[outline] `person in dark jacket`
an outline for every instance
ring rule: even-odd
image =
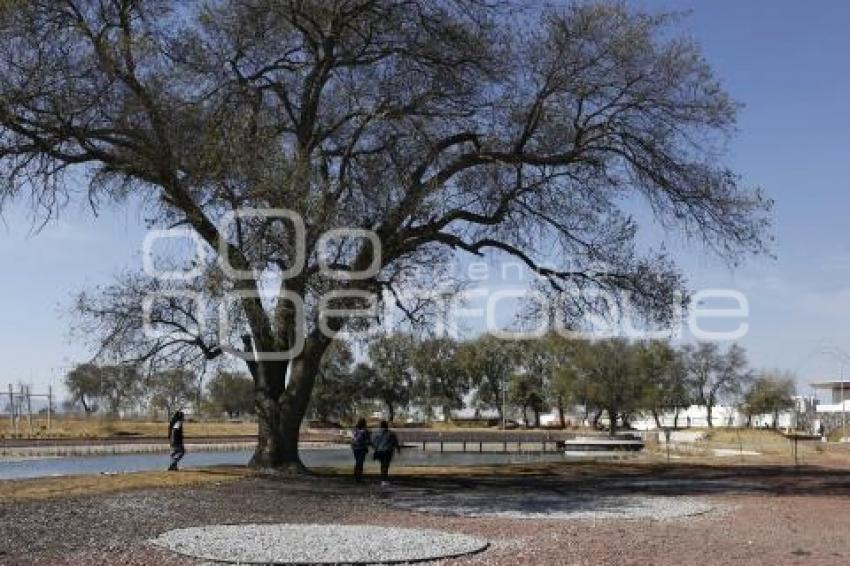
[[[366,426],[366,420],[362,417],[357,420],[352,437],[351,445],[355,461],[354,470],[354,479],[359,483],[363,481],[363,470],[365,459],[367,455],[369,447],[372,445],[370,433]]]
[[[168,432],[170,444],[172,449],[171,458],[171,463],[168,469],[170,471],[176,471],[178,468],[178,464],[185,454],[183,425],[184,423],[184,416],[183,412],[178,410],[172,417],[169,423],[169,428]]]
[[[374,452],[374,459],[380,461],[381,479],[381,485],[384,486],[388,485],[388,475],[389,467],[395,451],[401,453],[401,446],[395,433],[389,430],[387,421],[383,420],[380,423],[380,430],[373,440]]]

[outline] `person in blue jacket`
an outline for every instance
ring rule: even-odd
[[[364,462],[368,452],[369,447],[372,445],[370,433],[366,426],[366,420],[361,417],[358,420],[353,431],[351,445],[355,461],[354,468],[354,479],[360,484],[363,480],[363,472]]]
[[[374,452],[374,459],[380,461],[381,479],[381,485],[384,486],[388,485],[388,470],[395,451],[401,453],[401,446],[395,433],[389,430],[387,421],[383,419],[380,423],[380,430],[373,440]]]

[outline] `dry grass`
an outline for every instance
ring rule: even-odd
[[[754,446],[758,445],[767,447],[788,443],[788,439],[778,431],[770,429],[736,428],[716,428],[714,429],[704,429],[706,439],[714,444],[737,444],[739,440],[746,444]]]
[[[753,429],[718,428],[698,430],[705,433],[705,439],[691,443],[674,443],[672,452],[678,462],[708,465],[769,464],[786,465],[795,463],[793,439],[789,438],[774,430],[766,429]],[[850,464],[850,451],[841,446],[824,444],[816,440],[799,440],[797,444],[797,463],[844,467]],[[666,460],[666,445],[662,443],[652,444],[647,443],[647,452],[659,460]],[[718,449],[737,452],[728,452],[725,456],[714,453]]]
[[[90,495],[157,487],[169,487],[176,488],[188,486],[237,480],[252,473],[248,468],[231,467],[197,470],[188,469],[177,472],[155,471],[139,472],[109,475],[70,476],[4,481],[0,481],[0,504],[18,501],[37,500],[84,495]]]
[[[792,441],[777,431],[771,430],[753,429],[720,428],[712,429],[691,429],[692,432],[703,432],[703,439],[690,443],[673,443],[684,449],[690,448],[689,452],[704,452],[709,453],[714,449],[724,449],[757,452],[763,455],[784,455],[791,454]],[[647,443],[647,448],[651,451],[665,452],[667,445],[654,440]],[[799,450],[812,446],[813,442],[801,441],[798,446]]]
[[[706,442],[707,448],[723,448],[757,452],[766,457],[792,460],[794,453],[794,440],[774,430],[744,429],[717,429],[710,433]],[[799,458],[811,460],[830,451],[832,447],[826,447],[817,440],[798,440],[797,445],[797,454]]]
[[[126,473],[111,475],[94,475],[70,476],[0,481],[0,503],[5,503],[120,492],[149,488],[176,488],[235,480],[254,474],[250,468],[234,466],[205,469],[185,469],[178,472],[153,471]],[[544,463],[524,465],[441,467],[437,466],[399,466],[392,469],[393,476],[428,478],[453,477],[508,477],[554,475],[564,472],[564,465]],[[314,473],[333,476],[349,476],[352,469],[346,468],[315,468]],[[588,473],[598,468],[587,467]],[[367,476],[379,476],[376,472]]]
[[[844,428],[840,427],[835,429],[828,434],[828,439],[832,442],[839,442],[843,438],[850,437],[850,426],[845,426]]]
[[[166,437],[167,423],[163,422],[128,420],[111,420],[98,417],[82,418],[54,418],[48,431],[46,418],[41,417],[32,419],[32,430],[25,419],[21,422],[17,434],[10,430],[8,418],[0,420],[0,438],[100,438],[116,436],[149,437]],[[190,422],[186,422],[186,436],[228,436],[257,435],[257,423],[215,422]]]
[[[540,463],[538,464],[509,464],[487,465],[449,466],[392,466],[391,471],[391,476],[399,477],[435,478],[440,477],[512,477],[519,476],[552,475],[559,473],[559,469],[564,467],[562,463]],[[319,474],[335,476],[350,476],[352,472],[351,467],[317,467],[312,470]],[[379,478],[379,473],[375,470],[367,470],[365,476]]]
[[[687,473],[692,474],[723,472],[737,468],[743,469],[776,466],[793,470],[793,462],[786,458],[767,457],[741,459],[692,455],[668,464],[652,454],[645,454],[628,461],[606,462],[557,462],[463,466],[395,466],[390,470],[393,477],[432,480],[467,478],[529,478],[545,476],[556,476],[563,479],[586,480],[602,476],[639,476],[649,474]],[[238,480],[256,473],[248,467],[233,466],[204,469],[187,469],[176,473],[163,471],[138,472],[112,475],[74,476],[0,481],[0,503],[119,492],[148,488],[176,488]],[[817,446],[802,463],[839,470],[850,468],[850,451],[839,447]],[[313,468],[313,473],[334,477],[350,477],[351,467]],[[368,470],[366,476],[377,480],[377,470]]]
[[[136,472],[111,475],[89,475],[54,477],[0,481],[0,503],[119,492],[148,488],[174,488],[236,480],[254,474],[252,469],[242,466],[229,466],[204,469],[185,469],[178,472],[156,471]],[[528,464],[465,466],[397,466],[392,468],[392,475],[398,477],[436,478],[477,477],[508,477],[554,475],[584,476],[614,470],[624,473],[631,469],[645,469],[642,465],[618,465],[587,463],[540,463]],[[352,473],[350,467],[316,468],[312,472],[322,475],[337,476],[348,476]],[[377,471],[365,475],[378,477]]]
[[[626,461],[559,461],[518,464],[498,464],[455,466],[392,466],[390,474],[397,477],[434,478],[488,477],[554,476],[577,479],[586,478],[603,475],[621,475],[642,474],[655,470],[662,470],[691,465],[687,463],[673,463],[671,467],[655,458],[642,455]],[[327,467],[313,469],[316,473],[334,476],[349,476],[352,472],[350,467]],[[365,476],[378,478],[377,470],[367,470]],[[715,462],[715,464],[724,464],[727,462]]]

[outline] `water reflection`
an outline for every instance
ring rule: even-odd
[[[167,468],[169,461],[168,454],[125,454],[72,457],[17,459],[0,459],[0,480],[69,475],[79,475],[157,470]],[[523,463],[563,460],[562,454],[538,454],[468,453],[423,451],[419,449],[406,449],[395,461],[396,465],[419,465],[430,466]],[[248,463],[252,451],[197,452],[187,454],[181,465],[187,467],[200,467],[218,465],[240,465]],[[342,447],[322,449],[302,449],[302,459],[307,467],[344,466],[353,465],[350,449]],[[366,466],[377,469],[377,463],[369,458]]]

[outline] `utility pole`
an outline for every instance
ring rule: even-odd
[[[51,429],[51,415],[53,408],[53,403],[52,384],[48,386],[48,395],[47,418],[47,430],[50,431]]]
[[[507,386],[505,377],[503,375],[502,380],[502,412],[501,410],[502,416],[502,430],[506,430],[506,386]]]
[[[841,439],[847,434],[845,427],[847,424],[847,413],[844,409],[844,362],[841,362]]]
[[[21,397],[23,398],[25,394],[27,410],[27,421],[30,434],[32,434],[32,418],[31,403],[30,386],[21,384]]]
[[[99,418],[102,423],[104,420],[103,410],[104,400],[104,393],[103,372],[102,368],[99,372],[100,376],[100,394],[98,402],[99,403],[98,412],[100,413]]]
[[[10,433],[14,430],[15,433],[16,431],[15,408],[13,386],[10,383],[8,386],[9,404],[10,431]]]

